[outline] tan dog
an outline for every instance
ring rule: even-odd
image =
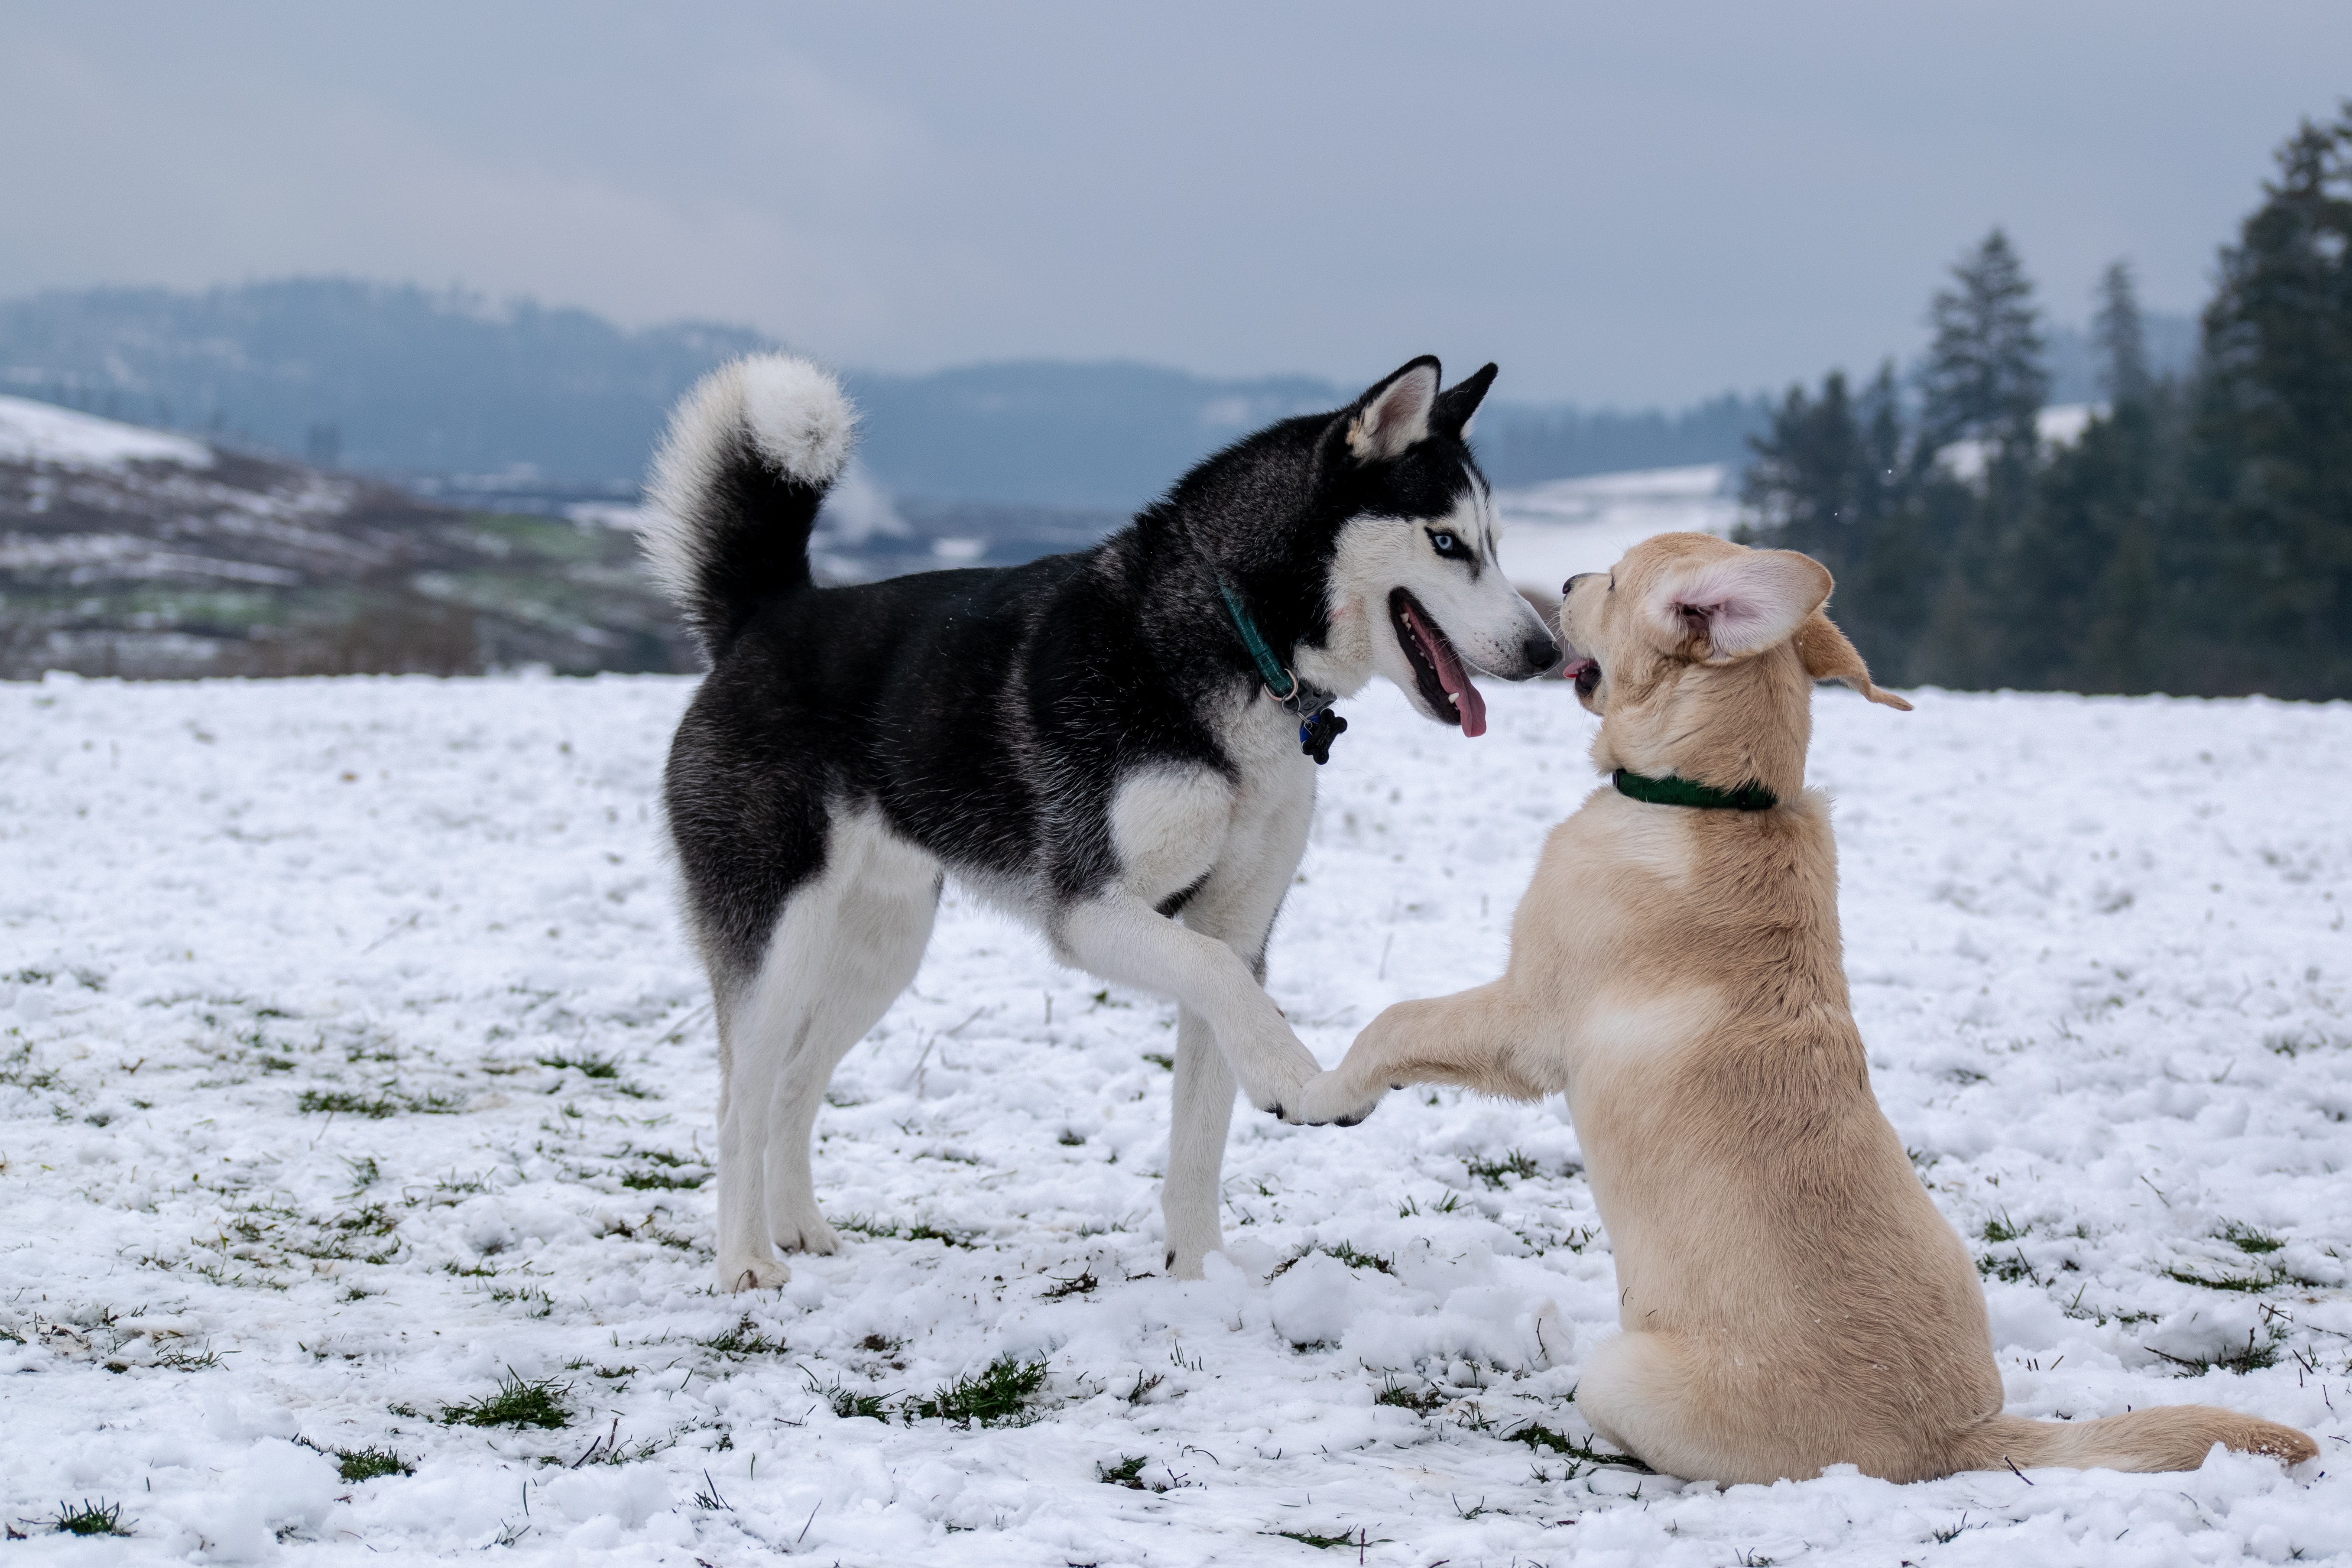
[[[1831,574],[1810,558],[1683,532],[1646,540],[1609,573],[1572,579],[1560,614],[1580,700],[1604,721],[1592,752],[1601,769],[1623,773],[1551,833],[1516,921],[1504,978],[1456,995],[1390,1006],[1308,1089],[1315,1121],[1365,1115],[1386,1089],[1434,1081],[1524,1100],[1565,1092],[1617,1265],[1623,1333],[1591,1349],[1575,1397],[1596,1430],[1664,1472],[1727,1483],[1811,1477],[1841,1461],[1893,1481],[2015,1464],[2193,1469],[2214,1443],[2300,1463],[2316,1447],[2289,1427],[2201,1405],[2159,1407],[2071,1424],[2005,1416],[1980,1285],[1968,1250],[1931,1202],[1872,1092],[1843,966],[1829,804],[1803,787],[1812,680],[1832,678],[1898,710],[1825,615]],[[1696,783],[1713,800],[1666,805]]]

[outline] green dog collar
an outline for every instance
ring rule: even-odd
[[[1729,792],[1677,777],[1653,778],[1620,769],[1613,773],[1614,787],[1622,795],[1646,803],[1709,809],[1730,809],[1750,812],[1770,809],[1779,804],[1777,795],[1759,783],[1751,782]]]

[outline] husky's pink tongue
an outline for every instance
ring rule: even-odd
[[[1408,609],[1423,648],[1431,657],[1443,689],[1454,699],[1465,737],[1475,738],[1486,731],[1486,710],[1482,696],[1469,679],[1449,641]]]

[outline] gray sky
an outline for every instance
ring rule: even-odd
[[[583,305],[634,324],[692,315],[750,322],[839,363],[901,371],[1013,356],[1148,359],[1217,374],[1301,371],[1356,380],[1430,351],[1459,368],[1499,359],[1505,396],[1643,405],[1771,384],[1916,348],[1926,298],[1956,254],[1996,222],[2011,229],[2055,319],[2081,321],[2098,269],[2129,256],[2152,308],[2189,312],[2298,116],[2329,116],[2352,85],[2352,5],[2305,4],[1672,5],[1022,5],[180,4],[7,0],[0,40],[0,295],[102,282],[194,286],[302,273],[347,273]]]

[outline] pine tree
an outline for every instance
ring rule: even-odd
[[[1863,466],[1862,432],[1856,425],[1843,372],[1832,371],[1824,379],[1820,398],[1811,397],[1801,384],[1792,385],[1773,415],[1768,432],[1749,439],[1755,457],[1743,479],[1742,499],[1756,510],[1772,545],[1810,553],[1837,574],[1848,561],[1847,534],[1858,518],[1857,483]]]
[[[2049,383],[2032,284],[2004,232],[1996,226],[1972,252],[1951,268],[1955,286],[1938,291],[1931,303],[1930,319],[1935,333],[1922,378],[1924,431],[1931,448],[1969,437],[2004,445],[2032,445],[2037,416],[2046,397]]]
[[[1998,684],[2015,679],[2004,652],[2002,606],[2013,597],[2000,574],[2028,513],[2039,450],[2037,419],[2049,385],[2032,284],[2004,232],[1997,227],[1952,269],[1953,286],[1938,291],[1929,310],[1935,334],[1921,377],[1923,401],[1918,499],[1927,538],[1942,556],[1942,568],[1918,646],[1914,673],[1918,678],[1961,688]],[[1984,444],[1980,487],[1966,497],[1925,466],[1951,443],[1965,438]]]
[[[2100,304],[2094,321],[2094,336],[2103,356],[2101,384],[2112,405],[2147,399],[2153,389],[2135,281],[2128,263],[2120,259],[2109,265],[2097,289]]]
[[[2352,102],[2333,125],[2305,124],[2279,153],[2279,174],[2221,258],[2220,290],[2204,315],[2197,462],[2212,530],[2211,556],[2220,574],[2205,601],[2210,675],[2219,688],[2315,697],[2352,695]]]

